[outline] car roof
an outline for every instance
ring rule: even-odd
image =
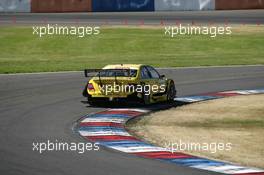
[[[136,70],[140,69],[140,67],[144,65],[141,64],[117,64],[113,65],[108,65],[102,68],[103,69],[136,69]]]

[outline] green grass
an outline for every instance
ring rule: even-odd
[[[36,72],[49,71],[83,70],[85,68],[99,68],[107,64],[118,63],[139,63],[150,64],[157,67],[174,67],[197,66],[230,65],[264,64],[264,32],[248,32],[241,34],[238,33],[231,36],[219,36],[215,39],[208,36],[182,36],[175,38],[165,37],[163,29],[110,28],[102,29],[100,35],[82,38],[63,36],[52,36],[40,38],[32,34],[32,27],[0,27],[0,73]]]
[[[192,122],[178,123],[171,123],[169,126],[189,127],[206,128],[212,128],[214,129],[219,128],[223,129],[224,128],[240,128],[238,129],[245,128],[255,128],[253,129],[259,128],[263,128],[264,124],[264,119],[263,117],[259,119],[233,119],[215,120],[209,119],[205,121],[196,122]]]

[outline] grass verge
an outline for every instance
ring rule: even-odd
[[[250,166],[264,168],[264,139],[263,135],[264,129],[264,95],[251,95],[249,96],[244,96],[232,97],[216,100],[204,102],[201,102],[181,107],[155,113],[137,120],[129,122],[128,127],[129,130],[136,135],[150,142],[163,147],[169,143],[179,143],[180,140],[183,143],[197,143],[201,144],[206,143],[231,143],[231,150],[219,150],[214,153],[212,151],[202,150],[190,150],[186,149],[184,152],[199,156],[207,157],[213,159],[218,159],[232,162],[247,166]]]
[[[134,28],[125,27],[123,28],[102,28],[100,35],[82,38],[78,38],[74,36],[47,36],[40,38],[32,34],[33,31],[31,27],[1,27],[0,28],[0,73],[40,72],[51,71],[58,71],[81,70],[85,68],[99,68],[107,64],[118,63],[141,63],[150,64],[157,67],[174,67],[197,66],[232,65],[264,64],[264,26],[246,27],[234,27],[232,36],[217,36],[215,39],[208,36],[195,35],[189,36],[181,36],[174,38],[164,36],[164,29],[158,28]]]

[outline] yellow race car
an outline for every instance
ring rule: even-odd
[[[176,96],[176,90],[174,81],[171,79],[167,79],[164,75],[160,75],[157,70],[152,67],[148,65],[136,64],[120,64],[116,65],[108,65],[101,69],[93,70],[85,69],[85,77],[91,77],[91,78],[86,85],[83,91],[83,96],[88,98],[88,103],[92,105],[96,104],[103,101],[127,101],[140,102],[144,104],[150,104],[165,101],[173,101]]]

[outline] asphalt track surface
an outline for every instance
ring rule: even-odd
[[[168,25],[172,25],[177,23],[190,24],[256,24],[264,24],[264,10],[237,10],[235,11],[194,11],[162,12],[128,12],[116,13],[112,12],[96,13],[54,13],[50,14],[40,13],[0,13],[0,25],[17,24],[15,25],[38,24],[44,24],[48,23],[53,24],[82,24],[105,25],[142,25],[142,21],[144,25],[160,25],[162,20],[162,24]]]
[[[11,175],[28,174],[41,175],[45,174],[60,175],[80,174],[103,175],[107,174],[114,175],[144,175],[148,174],[157,175],[189,175],[194,174],[196,175],[217,174],[200,170],[183,167],[173,164],[169,164],[155,160],[145,159],[106,149],[102,147],[99,151],[86,151],[83,155],[76,152],[48,152],[41,154],[32,150],[32,142],[40,142],[49,140],[53,141],[57,140],[65,142],[86,142],[73,129],[75,122],[84,115],[90,113],[102,110],[104,108],[95,108],[83,103],[84,98],[80,95],[86,80],[81,72],[75,73],[58,73],[36,74],[6,75],[0,75],[0,174]],[[248,89],[263,88],[264,84],[264,66],[249,66],[247,67],[230,67],[198,68],[162,69],[161,72],[174,79],[180,96],[187,95],[218,91],[223,91],[235,89]]]

